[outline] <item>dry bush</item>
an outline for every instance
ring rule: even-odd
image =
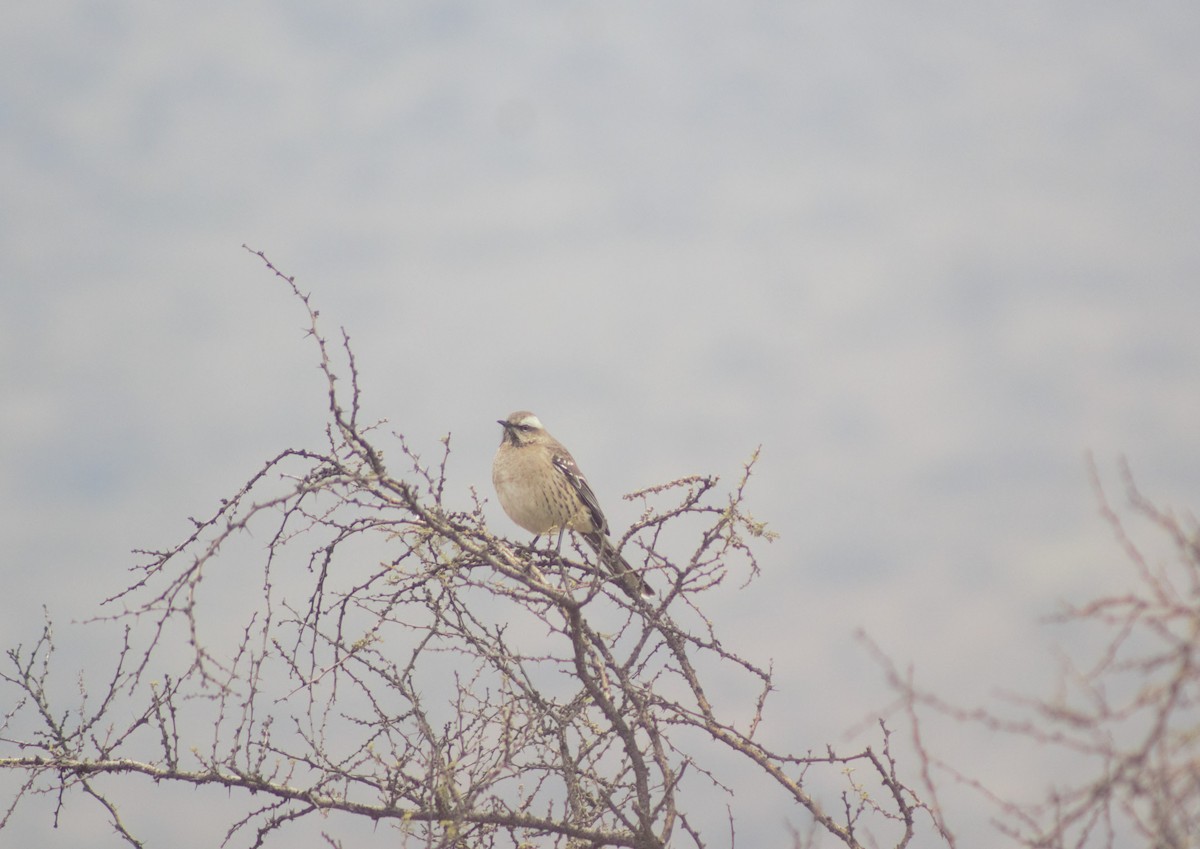
[[[129,585],[109,598],[91,628],[121,628],[121,645],[107,674],[83,678],[76,696],[63,696],[51,672],[51,628],[32,644],[11,650],[1,676],[9,709],[0,728],[0,767],[22,778],[0,826],[30,797],[50,797],[56,818],[83,795],[100,804],[113,828],[131,845],[142,845],[120,802],[129,793],[154,794],[138,775],[162,784],[221,788],[204,819],[219,822],[227,845],[293,844],[303,836],[341,846],[339,824],[352,819],[386,831],[389,845],[500,847],[656,847],[732,843],[732,821],[702,836],[706,793],[733,793],[736,776],[715,774],[730,753],[807,813],[814,831],[847,846],[909,844],[922,807],[900,779],[886,743],[844,754],[822,744],[800,754],[768,750],[756,737],[772,685],[770,670],[726,650],[703,604],[718,584],[749,580],[758,570],[754,548],[772,535],[744,509],[753,459],[731,489],[709,476],[688,477],[634,494],[645,510],[619,542],[628,558],[645,565],[658,596],[633,601],[593,569],[577,549],[562,556],[492,534],[478,502],[458,507],[442,456],[429,464],[383,423],[360,421],[360,395],[349,338],[329,345],[307,296],[259,254],[304,306],[328,389],[327,442],[321,449],[286,450],[266,463],[175,547],[143,553]],[[842,786],[823,801],[807,790],[813,777]]]
[[[1044,849],[1116,848],[1183,849],[1200,845],[1200,530],[1194,517],[1180,517],[1155,505],[1140,492],[1126,463],[1119,466],[1126,500],[1125,516],[1111,505],[1093,462],[1089,464],[1100,511],[1130,565],[1131,590],[1118,595],[1105,595],[1078,605],[1066,605],[1050,621],[1082,636],[1073,661],[1067,654],[1054,693],[1044,698],[1006,697],[1000,705],[970,709],[916,686],[913,671],[901,671],[879,650],[875,650],[898,697],[919,760],[922,790],[950,846],[959,845],[946,821],[952,818],[939,801],[948,784],[972,789],[991,806],[993,827],[1014,845]],[[1031,773],[1028,784],[1042,794],[1016,801],[993,790],[980,768],[954,765],[936,754],[931,738],[955,734],[954,725],[972,726],[991,734],[994,747],[1024,746],[1069,777],[1052,781]],[[1162,562],[1154,562],[1134,540],[1131,523],[1150,535],[1154,549],[1165,551]]]

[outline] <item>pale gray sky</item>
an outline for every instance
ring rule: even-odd
[[[8,9],[0,39],[0,520],[9,575],[0,620],[3,646],[33,639],[44,602],[58,621],[62,670],[87,658],[87,632],[68,626],[124,581],[131,548],[167,545],[279,449],[320,441],[324,397],[298,307],[241,244],[261,249],[314,296],[330,331],[344,325],[355,343],[369,410],[427,447],[452,432],[454,497],[467,504],[469,486],[486,494],[499,417],[529,407],[573,449],[620,526],[636,514],[618,495],[683,474],[714,471],[731,480],[757,444],[765,447],[750,506],[783,536],[765,552],[760,582],[714,601],[717,625],[779,673],[775,734],[798,747],[819,746],[886,701],[878,673],[852,635],[861,626],[934,685],[972,697],[1046,683],[1052,634],[1037,623],[1057,603],[1124,582],[1120,556],[1097,517],[1083,459],[1091,449],[1107,472],[1126,453],[1146,492],[1184,509],[1200,502],[1200,166],[1200,7],[1185,3],[626,3],[177,3],[50,1]],[[46,846],[117,846],[112,836],[52,832],[45,810],[21,818],[20,833]],[[764,840],[800,812],[767,794],[747,802]],[[516,531],[491,504],[496,531]]]

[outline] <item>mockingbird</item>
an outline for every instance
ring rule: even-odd
[[[493,464],[493,481],[502,509],[517,525],[538,536],[558,531],[557,552],[561,553],[562,535],[568,529],[578,532],[597,554],[599,560],[616,578],[622,589],[633,598],[653,595],[654,591],[613,547],[608,537],[609,528],[595,495],[569,451],[548,432],[532,412],[519,411],[498,422],[505,430]]]

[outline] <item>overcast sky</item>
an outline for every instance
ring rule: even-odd
[[[853,635],[860,626],[932,685],[980,702],[998,688],[1035,690],[1051,681],[1054,634],[1038,621],[1058,603],[1129,582],[1089,488],[1084,454],[1091,450],[1108,479],[1124,454],[1146,493],[1183,511],[1200,504],[1200,6],[1184,2],[807,3],[443,2],[258,3],[45,2],[8,8],[0,35],[0,505],[7,590],[0,597],[0,643],[32,641],[45,603],[60,623],[61,663],[85,657],[86,631],[69,627],[125,581],[131,548],[168,545],[282,447],[320,446],[325,399],[299,306],[241,245],[260,249],[311,293],[330,332],[342,325],[353,337],[368,409],[427,450],[452,433],[452,497],[466,506],[471,486],[488,496],[498,417],[531,408],[574,452],[619,528],[638,513],[620,494],[688,473],[713,472],[730,482],[758,444],[764,449],[748,504],[782,536],[762,554],[763,578],[742,593],[724,589],[713,601],[713,621],[754,659],[774,658],[780,684],[773,721],[792,747],[821,747],[888,700],[877,670]],[[794,807],[757,799],[756,824],[783,842]],[[41,811],[19,822],[41,846],[77,845]],[[518,534],[492,503],[493,529]],[[89,846],[118,845],[103,831]]]

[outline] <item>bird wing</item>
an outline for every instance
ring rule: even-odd
[[[606,519],[599,506],[598,500],[586,479],[571,456],[564,453],[556,453],[553,459],[553,465],[563,474],[577,494],[587,510],[593,531],[602,534],[608,534],[608,527]]]

